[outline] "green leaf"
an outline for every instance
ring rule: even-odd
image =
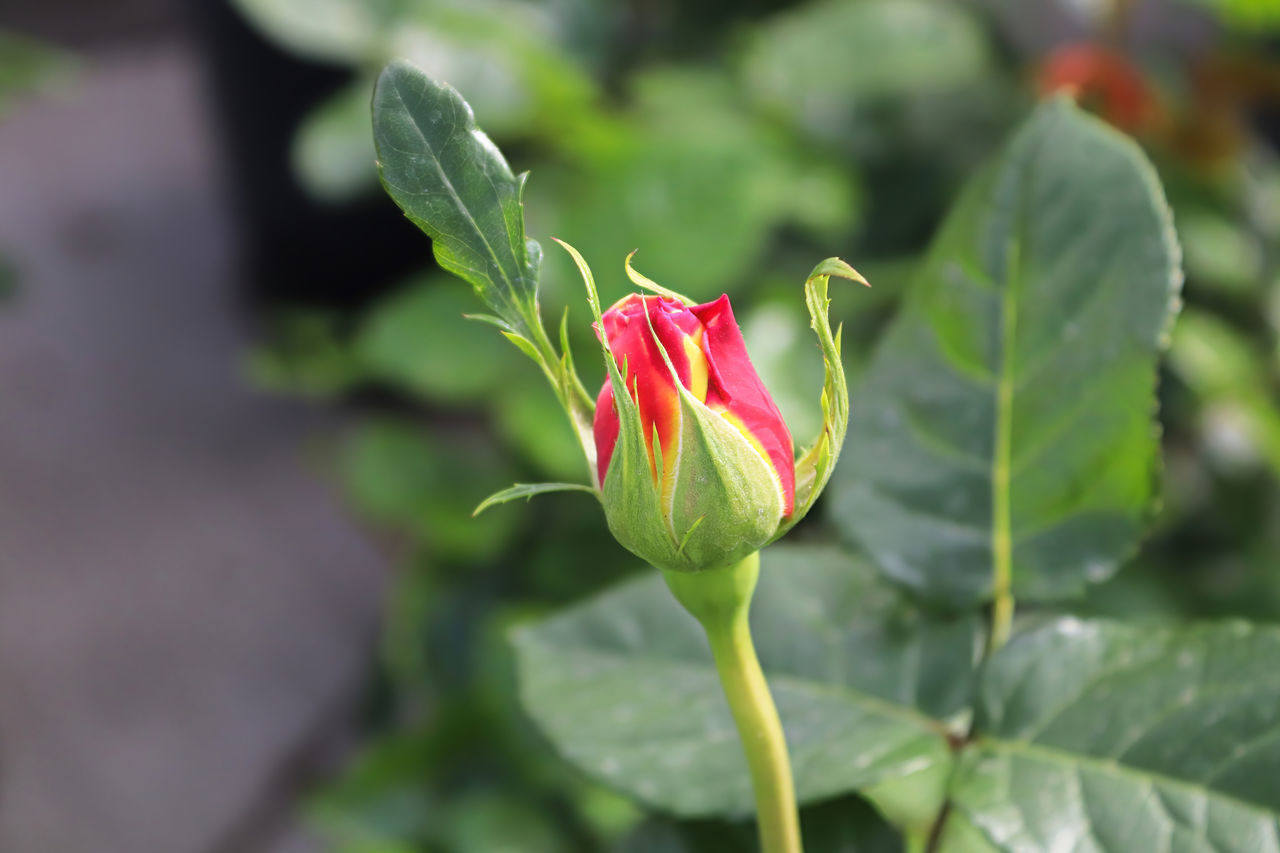
[[[536,309],[536,292],[541,251],[536,242],[525,239],[522,203],[523,177],[516,177],[495,145],[476,126],[470,106],[449,85],[437,83],[406,62],[393,62],[380,74],[373,97],[374,136],[383,186],[407,216],[432,238],[435,257],[441,267],[471,283],[482,300],[516,331],[529,338],[534,325],[540,327]]]
[[[1275,664],[1280,657],[1280,630],[1235,623],[1166,630],[1064,618],[1016,638],[989,662],[982,678],[977,713],[978,740],[963,755],[953,786],[942,851],[1159,850],[1253,853],[1280,850],[1280,685]]]
[[[349,846],[354,849],[378,849],[373,845],[386,844],[389,851],[399,839],[422,837],[438,818],[438,803],[424,782],[425,770],[438,760],[440,750],[431,737],[417,733],[393,735],[377,740],[354,760],[342,776],[308,801],[305,810],[309,823],[324,834],[331,843]]]
[[[805,853],[903,853],[902,839],[868,803],[854,796],[846,796],[807,807],[800,814]],[[718,853],[759,853],[758,835],[750,821],[707,820],[678,822],[659,817],[653,817],[638,826],[610,850],[614,853],[698,853],[703,850]]]
[[[836,474],[831,507],[836,525],[861,544],[892,577],[937,599],[967,605],[1009,588],[1024,598],[1049,599],[1079,593],[1087,583],[1103,580],[1133,551],[1152,508],[1159,461],[1155,409],[1156,364],[1177,307],[1181,275],[1168,211],[1152,169],[1133,142],[1060,99],[1041,105],[997,161],[969,186],[937,237],[903,311],[879,346],[854,397],[844,460]]]
[[[413,281],[379,303],[362,326],[354,344],[356,355],[372,376],[401,387],[425,399],[457,403],[482,401],[494,395],[512,372],[514,353],[499,343],[492,331],[481,324],[465,322],[462,313],[472,306],[471,296],[449,276],[437,275]]]
[[[1204,311],[1188,310],[1182,317],[1174,334],[1170,354],[1170,363],[1174,371],[1199,397],[1205,410],[1202,417],[1209,460],[1234,465],[1260,457],[1280,474],[1280,413],[1272,391],[1267,353],[1236,327]],[[1232,436],[1230,441],[1214,440],[1215,428]]]
[[[268,319],[269,333],[263,336],[267,342],[251,351],[246,360],[246,371],[255,387],[317,399],[334,398],[346,393],[366,379],[364,368],[345,339],[342,318],[335,312],[321,309],[292,307],[281,310]]]
[[[1185,3],[1203,8],[1216,14],[1222,23],[1233,29],[1248,33],[1265,33],[1280,30],[1280,6],[1269,0],[1182,0]]]
[[[369,94],[372,84],[369,78],[361,76],[353,83],[332,96],[310,112],[303,120],[292,141],[291,158],[294,172],[303,188],[313,197],[322,202],[337,203],[345,202],[369,193],[377,184],[377,165],[369,122]]]
[[[589,466],[595,467],[595,450],[591,427],[593,404],[565,354],[558,354],[545,332],[539,312],[537,286],[542,253],[538,242],[525,238],[522,194],[526,175],[514,176],[498,148],[476,127],[471,108],[453,88],[436,82],[406,62],[388,64],[379,77],[373,99],[374,136],[383,186],[410,219],[432,238],[434,255],[441,267],[467,281],[506,326],[505,336],[539,364],[570,419]]]
[[[925,0],[828,0],[803,5],[764,22],[747,42],[740,68],[745,88],[761,101],[806,125],[843,126],[860,100],[950,91],[979,77],[989,65],[989,50],[983,31],[971,13],[958,4]]]
[[[231,0],[236,8],[261,31],[287,49],[310,59],[334,62],[358,63],[376,53],[381,47],[394,20],[401,0]]]
[[[978,640],[977,620],[970,616],[936,621],[908,604],[867,566],[829,548],[779,546],[766,551],[752,614],[753,636],[787,733],[800,801],[806,802],[860,789],[901,824],[932,821],[951,761],[944,724],[935,720],[963,714]],[[652,806],[684,816],[746,814],[753,803],[747,769],[702,630],[676,602],[656,572],[616,588],[548,620],[514,633],[522,703],[562,754],[587,773]]]
[[[570,480],[584,477],[594,483],[595,471],[585,466],[582,452],[576,438],[561,416],[558,402],[541,384],[527,380],[521,381],[522,377],[515,372],[490,401],[490,409],[496,429],[508,446],[536,465],[539,474],[549,479]]]
[[[564,491],[580,491],[595,495],[595,491],[592,487],[580,484],[568,483],[551,483],[523,484],[517,483],[488,497],[477,506],[473,512],[473,516],[478,515],[488,508],[500,504],[520,499],[529,499],[536,495],[549,492]]]
[[[340,470],[353,503],[367,518],[391,526],[421,540],[435,555],[479,561],[496,556],[511,540],[519,520],[514,513],[489,513],[476,520],[469,512],[496,482],[510,482],[513,476],[494,447],[481,436],[447,436],[430,434],[425,428],[406,421],[384,418],[364,423],[348,443],[340,459]]]

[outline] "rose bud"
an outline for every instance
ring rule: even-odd
[[[597,470],[605,511],[612,532],[625,547],[661,569],[691,571],[731,565],[768,543],[795,509],[795,466],[791,435],[779,411],[751,363],[727,296],[697,306],[669,296],[630,294],[605,312],[597,328],[615,361],[597,401],[594,420]],[[615,387],[629,389],[619,406]]]

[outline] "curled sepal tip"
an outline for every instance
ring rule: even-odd
[[[849,412],[848,388],[840,353],[840,328],[833,334],[829,320],[828,282],[831,276],[839,277],[870,286],[866,278],[839,257],[824,259],[816,266],[805,281],[805,298],[812,328],[817,335],[824,362],[824,380],[821,402],[823,421],[820,433],[795,462],[795,509],[772,539],[780,538],[805,516],[825,487],[837,462],[847,431]]]

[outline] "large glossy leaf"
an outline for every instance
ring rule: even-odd
[[[1216,851],[1220,853],[1262,853],[1280,848],[1280,630],[1235,623],[1170,631],[1064,618],[1018,637],[987,665],[978,700],[977,723],[982,735],[964,754],[954,783],[943,851],[1001,850],[1012,851]]]
[[[1169,214],[1152,169],[1133,143],[1060,99],[1041,106],[994,164],[973,181],[938,236],[900,316],[881,343],[851,404],[853,411],[844,456],[834,481],[834,521],[893,577],[934,597],[958,604],[974,603],[1008,580],[1018,596],[1043,599],[1078,593],[1087,582],[1105,579],[1135,547],[1153,503],[1158,459],[1154,390],[1157,355],[1166,340],[1182,279]]]
[[[811,801],[858,788],[903,824],[931,821],[951,760],[941,719],[964,711],[979,629],[970,617],[935,622],[906,603],[866,566],[833,549],[780,546],[766,551],[752,614],[752,631],[787,734],[800,801]],[[677,603],[656,571],[514,635],[524,706],[564,756],[587,773],[652,806],[686,816],[745,814],[751,809],[750,781],[738,739],[701,628]]]
[[[538,271],[541,253],[537,243],[525,238],[522,202],[523,177],[516,177],[495,145],[476,126],[470,106],[449,85],[438,83],[408,63],[392,62],[379,76],[373,99],[374,138],[384,187],[406,215],[432,238],[435,256],[441,267],[471,283],[477,293],[512,330],[527,338],[534,325]]]

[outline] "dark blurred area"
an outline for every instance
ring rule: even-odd
[[[815,259],[839,253],[875,284],[858,302],[836,299],[852,378],[897,305],[947,204],[1037,99],[1065,91],[1147,149],[1173,206],[1187,267],[1186,307],[1164,372],[1165,506],[1144,556],[1081,607],[1175,618],[1226,615],[1280,618],[1280,63],[1280,8],[1228,0],[929,0],[424,2],[408,0],[17,0],[0,9],[0,844],[4,853],[192,853],[635,850],[641,810],[562,765],[519,714],[503,632],[516,620],[577,599],[638,568],[610,539],[595,507],[560,497],[469,518],[480,498],[514,481],[583,479],[578,451],[537,371],[483,327],[459,318],[476,307],[467,288],[432,267],[429,242],[378,190],[368,121],[371,82],[385,60],[405,55],[457,86],[517,171],[532,170],[525,201],[532,236],[568,238],[596,268],[606,302],[623,294],[622,255],[658,281],[697,296],[732,293],[756,363],[797,435],[814,430],[822,364],[807,340],[799,286]],[[549,320],[570,304],[579,353],[592,342],[570,264],[548,247],[542,289]],[[690,849],[717,849],[726,829],[706,821],[679,828]]]
[[[245,252],[256,227],[239,217],[233,162],[210,97],[215,77],[195,37],[198,8],[126,2],[17,4],[0,11],[0,30],[39,39],[46,67],[31,89],[0,102],[0,252],[13,272],[13,287],[0,308],[0,481],[0,587],[0,849],[7,851],[284,851],[317,849],[294,817],[294,802],[317,772],[341,754],[368,680],[387,566],[304,455],[310,443],[339,432],[340,419],[249,389],[240,368],[252,320],[246,271],[262,264]],[[286,128],[279,127],[273,144],[287,146]]]

